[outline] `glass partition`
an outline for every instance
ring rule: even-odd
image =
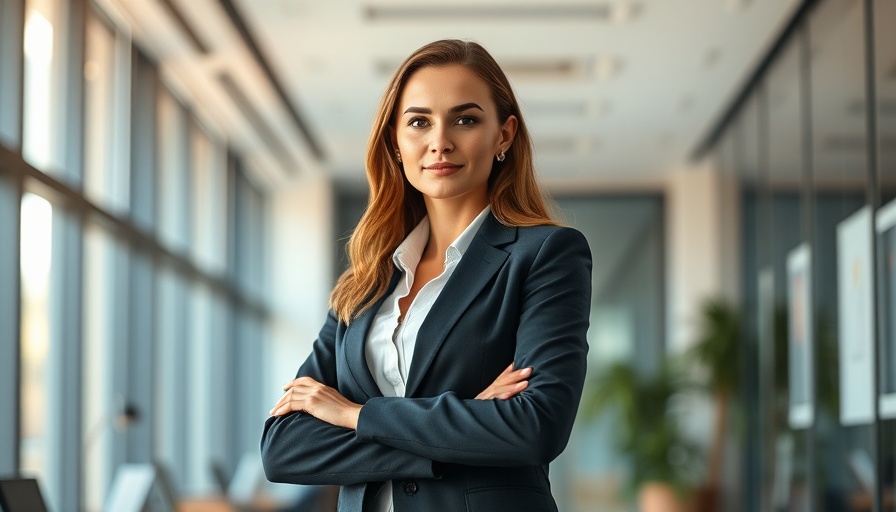
[[[889,0],[874,0],[872,4],[873,12],[873,44],[875,59],[874,87],[876,94],[876,141],[877,177],[875,202],[880,206],[875,213],[876,257],[878,277],[877,306],[878,348],[880,431],[881,444],[878,448],[881,510],[888,512],[896,511],[896,406],[896,32],[892,28],[896,22],[896,3]]]
[[[771,503],[775,510],[809,511],[809,431],[814,423],[813,346],[811,295],[812,283],[812,248],[806,223],[810,205],[805,191],[807,183],[803,121],[806,101],[802,70],[803,47],[800,33],[786,47],[769,71],[764,90],[766,162],[768,167],[764,186],[768,188],[768,227],[770,264],[762,270],[771,272],[773,315],[771,319],[771,337],[773,360],[785,371],[775,375],[772,391],[775,402],[772,419],[773,473]]]
[[[811,124],[811,147],[813,210],[811,223],[813,246],[813,290],[812,303],[816,360],[816,409],[814,435],[814,509],[819,511],[864,510],[858,503],[869,503],[875,483],[857,481],[853,472],[856,466],[872,460],[874,448],[871,426],[874,422],[873,391],[874,359],[871,211],[866,205],[868,180],[866,103],[865,98],[866,74],[862,3],[846,0],[830,0],[818,6],[807,21],[810,42]]]

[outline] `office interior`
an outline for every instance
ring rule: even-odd
[[[126,475],[149,474],[152,496],[134,510],[334,510],[326,489],[267,484],[257,458],[261,428],[282,384],[294,376],[325,318],[328,293],[346,263],[343,247],[364,206],[363,151],[378,95],[400,59],[427,41],[448,36],[480,40],[507,69],[532,130],[541,176],[562,220],[586,233],[594,256],[589,372],[584,402],[567,449],[551,466],[553,492],[561,511],[647,511],[641,492],[650,482],[675,483],[679,510],[770,511],[896,511],[896,90],[896,3],[891,0],[610,0],[449,2],[258,0],[0,0],[0,478],[35,478],[49,511],[108,510]],[[634,447],[618,441],[630,428],[619,409],[595,412],[589,405],[612,368],[629,367],[642,381],[663,376],[671,365],[677,371],[672,395],[655,407],[674,425],[675,440],[654,467],[638,458],[656,429],[640,425]],[[712,312],[731,313],[733,344],[716,369],[693,358]],[[733,377],[726,394],[706,384],[715,373]]]

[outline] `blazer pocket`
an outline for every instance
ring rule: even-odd
[[[521,511],[542,512],[556,512],[556,506],[551,496],[541,489],[529,487],[519,487],[504,486],[500,487],[489,487],[466,490],[465,495],[467,512],[517,512]]]

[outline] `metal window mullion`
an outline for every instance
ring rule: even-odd
[[[4,113],[0,118],[0,145],[4,142],[2,136],[3,132],[9,132],[13,140],[16,149],[21,148],[23,100],[22,94],[23,88],[24,56],[23,48],[24,34],[24,0],[0,0],[0,65],[4,71],[0,75],[0,112]]]
[[[20,269],[20,248],[22,176],[3,173],[4,169],[0,168],[0,244],[6,249],[0,252],[0,282],[5,283],[0,289],[0,475],[17,473],[20,463],[20,360],[20,322],[21,318]]]
[[[773,283],[775,278],[772,254],[772,234],[771,227],[774,220],[772,201],[769,142],[768,137],[770,128],[768,108],[768,84],[764,81],[758,84],[756,91],[757,118],[756,122],[757,150],[757,249],[759,255],[757,267],[761,270],[769,267]],[[773,331],[773,325],[761,325],[760,330],[759,367],[765,371],[760,373],[760,407],[766,409],[768,413],[760,424],[763,435],[761,441],[763,474],[767,476],[761,482],[761,511],[773,510],[773,498],[771,494],[773,486],[770,476],[774,474],[775,450],[774,446],[777,435],[777,426],[774,421],[776,379],[774,372],[776,350],[774,336],[766,336],[764,333]],[[765,322],[774,322],[773,315],[769,315]]]
[[[872,209],[871,236],[872,245],[871,249],[875,262],[870,271],[875,305],[872,309],[872,322],[873,336],[876,341],[873,345],[873,360],[877,362],[873,368],[873,393],[875,402],[879,404],[881,385],[880,379],[886,369],[881,367],[887,363],[882,360],[886,331],[882,325],[886,318],[887,312],[882,310],[888,302],[884,299],[884,287],[878,275],[886,263],[886,259],[875,228],[877,215],[881,201],[880,176],[878,153],[879,136],[877,115],[878,103],[876,83],[877,79],[874,7],[874,0],[864,0],[863,5],[864,9],[865,59],[866,71],[865,75],[866,135],[866,155],[868,172],[866,190],[867,202]],[[872,511],[882,512],[884,508],[884,494],[883,429],[881,422],[880,408],[878,404],[874,409],[874,421],[871,426],[873,461],[875,472]]]
[[[808,14],[800,22],[795,36],[798,54],[798,81],[800,88],[800,103],[801,155],[801,183],[800,190],[801,228],[803,241],[809,246],[810,261],[809,298],[813,308],[817,307],[817,281],[819,269],[815,228],[816,211],[814,202],[815,192],[813,170],[812,92],[811,67],[812,63],[810,31],[808,25]],[[821,348],[819,342],[817,329],[812,329],[812,337],[809,341],[810,345],[810,405],[812,409],[812,422],[806,430],[806,450],[807,474],[807,485],[809,490],[806,500],[807,510],[814,510],[819,497],[818,480],[815,462],[818,458],[816,444],[818,437],[817,429],[818,421],[818,383],[821,373],[819,364]],[[811,319],[815,322],[815,312]]]
[[[156,298],[157,290],[155,275],[156,262],[151,253],[135,250],[132,254],[128,303],[130,321],[128,338],[134,341],[129,356],[128,390],[128,404],[134,407],[135,420],[127,432],[127,442],[125,460],[129,462],[148,463],[154,459],[155,442],[153,417],[155,419],[154,400],[156,361],[153,342],[157,332]],[[156,160],[157,146],[155,138],[156,126],[156,73],[146,59],[132,46],[130,85],[132,89],[130,100],[131,111],[129,136],[131,177],[129,185],[129,201],[132,218],[146,230],[153,229],[153,203],[156,197]]]

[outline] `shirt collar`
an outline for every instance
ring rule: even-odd
[[[415,269],[421,257],[429,236],[429,222],[428,217],[424,217],[393,253],[393,263],[403,269]],[[465,253],[479,229],[482,225],[491,209],[489,204],[487,205],[448,248],[445,255],[445,265],[455,264]]]
[[[484,222],[491,208],[488,204],[449,247],[446,252],[446,264],[457,261],[461,258],[468,248],[479,229]]]

